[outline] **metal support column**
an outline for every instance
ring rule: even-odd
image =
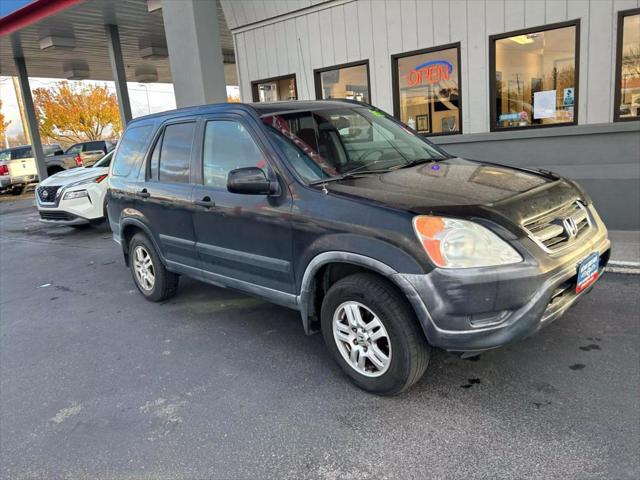
[[[132,118],[130,102],[127,86],[125,67],[123,59],[118,27],[117,25],[105,25],[105,30],[107,35],[110,60],[117,94],[121,121],[123,129]]]
[[[47,178],[47,172],[43,150],[40,137],[38,123],[33,102],[28,76],[25,60],[23,57],[16,57],[14,60],[18,76],[21,94],[21,97],[25,112],[27,127],[31,141],[32,149],[36,164],[39,180],[42,181]]]
[[[218,2],[195,0],[162,0],[163,18],[171,71],[177,107],[226,102],[227,99],[221,41],[218,25]]]

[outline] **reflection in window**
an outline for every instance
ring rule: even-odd
[[[571,26],[516,35],[495,40],[492,46],[495,57],[495,88],[493,94],[496,115],[493,121],[498,128],[521,127],[572,123],[575,119],[575,100],[577,91],[576,78],[576,46],[577,26]]]
[[[360,64],[358,65],[338,68],[316,72],[316,83],[317,95],[319,99],[349,99],[363,102],[370,103],[368,72],[368,64]]]
[[[205,185],[216,188],[226,190],[227,178],[230,171],[241,167],[257,167],[266,170],[266,163],[260,149],[244,126],[237,121],[207,121],[205,133],[203,153],[203,177]]]
[[[253,102],[265,102],[289,100],[297,100],[297,94],[296,81],[294,75],[293,75],[267,80],[252,82],[253,94]]]
[[[152,130],[152,125],[140,125],[127,128],[121,141],[113,161],[112,176],[127,176],[131,173],[133,166],[138,164],[142,159],[148,137]]]
[[[396,113],[401,121],[422,134],[460,133],[460,122],[459,81],[458,47],[432,52],[402,57],[395,60],[394,68],[397,72],[398,83],[396,92],[399,109]]]
[[[191,150],[196,124],[193,122],[168,125],[165,129],[163,136],[160,153],[159,168],[159,180],[162,182],[189,183],[190,179],[190,170]]]
[[[618,119],[640,119],[640,13],[623,15],[620,25],[622,37],[621,42],[621,51],[617,54],[621,56],[618,64],[620,69],[619,102],[617,114]]]
[[[359,106],[352,107],[324,108],[313,111],[298,111],[261,117],[273,135],[280,137],[275,143],[288,142],[289,149],[282,149],[294,170],[306,181],[310,182],[342,174],[357,172],[361,173],[398,168],[414,162],[426,162],[430,159],[438,160],[444,158],[445,154],[435,148],[430,144],[378,110]]]

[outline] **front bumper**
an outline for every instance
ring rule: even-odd
[[[89,224],[93,220],[71,214],[67,212],[59,210],[40,210],[40,222],[55,225],[63,225],[67,226]]]
[[[610,244],[605,225],[598,219],[594,233],[587,239],[560,256],[553,257],[544,252],[529,238],[520,239],[521,253],[525,253],[525,260],[517,265],[456,270],[452,269],[436,269],[425,275],[396,274],[393,279],[404,291],[417,314],[430,344],[450,351],[467,352],[479,352],[507,344],[530,335],[559,317],[592,287],[578,294],[575,289],[578,264],[593,252],[600,252],[600,277],[610,257]]]
[[[71,225],[84,224],[100,220],[105,216],[104,203],[105,190],[97,184],[88,184],[69,189],[61,188],[54,202],[48,203],[42,202],[36,191],[36,203],[42,222],[47,223],[61,225]],[[86,190],[89,196],[72,199],[64,199],[64,193],[75,190]]]

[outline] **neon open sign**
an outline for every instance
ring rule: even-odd
[[[407,83],[409,87],[427,83],[432,84],[438,83],[443,80],[449,80],[454,67],[450,62],[443,60],[432,60],[419,65],[409,72],[407,76]]]

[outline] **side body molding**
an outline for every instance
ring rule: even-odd
[[[419,298],[414,288],[390,266],[371,257],[343,251],[328,251],[315,256],[309,263],[304,273],[301,285],[300,293],[297,298],[298,309],[300,310],[304,330],[307,335],[314,333],[312,329],[309,315],[314,276],[323,265],[335,262],[347,263],[365,267],[380,274],[388,279],[400,289],[408,299],[417,315],[422,327],[426,335],[425,323],[430,321],[424,305]]]

